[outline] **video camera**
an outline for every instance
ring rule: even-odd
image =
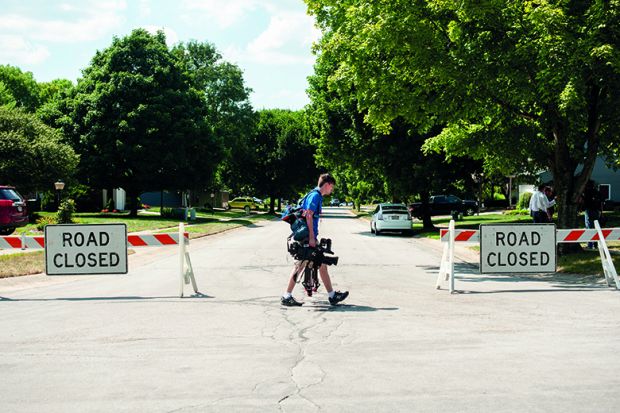
[[[323,264],[330,265],[337,265],[339,258],[336,256],[326,256],[325,254],[333,255],[335,253],[331,250],[332,244],[331,239],[322,238],[316,247],[311,247],[307,244],[289,239],[287,247],[288,251],[295,260],[302,261],[309,261],[313,262],[314,266],[319,267]]]

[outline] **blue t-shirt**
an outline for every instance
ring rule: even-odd
[[[318,227],[320,215],[322,208],[323,197],[320,192],[320,189],[317,187],[307,196],[302,204],[302,208],[305,210],[309,210],[313,211],[313,225],[314,233],[315,237],[318,237]]]

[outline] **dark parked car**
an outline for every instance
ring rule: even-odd
[[[455,211],[466,216],[475,214],[478,210],[478,205],[476,201],[468,200],[462,200],[456,196],[452,195],[434,195],[429,198],[429,211],[431,216],[440,215],[450,215]],[[422,217],[422,202],[417,202],[409,205],[409,209],[412,216],[421,219]]]
[[[12,234],[17,227],[25,226],[28,222],[28,215],[26,203],[24,199],[13,187],[7,186],[0,186],[0,236]]]

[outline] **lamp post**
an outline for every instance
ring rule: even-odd
[[[509,181],[509,203],[508,208],[510,209],[512,206],[512,181],[515,177],[515,175],[508,175]]]
[[[63,181],[59,180],[54,183],[54,185],[57,195],[57,210],[60,206],[62,189],[63,190],[65,186],[65,184]]]
[[[484,173],[482,172],[475,172],[471,174],[473,181],[478,184],[479,188],[478,199],[478,210],[477,215],[480,215],[480,211],[483,206],[482,199],[482,185],[484,177]]]

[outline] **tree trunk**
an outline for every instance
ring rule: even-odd
[[[438,229],[434,225],[431,219],[429,204],[429,200],[430,194],[429,192],[422,192],[421,195],[422,199],[421,212],[423,224],[423,229],[428,231]]]
[[[129,204],[129,208],[130,212],[129,216],[134,218],[138,216],[138,198],[137,191],[131,190],[127,190],[126,193],[126,200]]]
[[[269,214],[274,214],[275,212],[275,195],[271,194],[270,195],[270,203]]]
[[[580,197],[583,192],[586,183],[590,178],[596,160],[596,156],[598,149],[598,142],[589,142],[588,147],[588,152],[583,163],[583,168],[579,174],[575,175],[577,164],[571,157],[569,147],[563,134],[561,125],[558,125],[552,132],[556,143],[555,148],[554,158],[551,163],[552,172],[554,179],[554,189],[556,193],[556,203],[558,212],[557,227],[561,229],[568,229],[581,228],[585,225],[579,221],[579,205]],[[559,243],[558,250],[561,255],[581,251],[582,249],[579,243]]]

